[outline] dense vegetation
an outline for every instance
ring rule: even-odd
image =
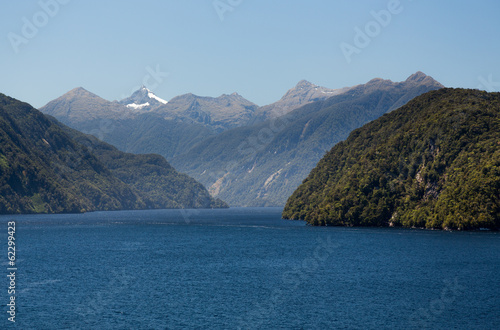
[[[137,154],[125,153],[110,145],[97,139],[93,136],[84,134],[55,121],[75,140],[88,148],[110,171],[117,178],[129,185],[143,197],[146,202],[148,208],[213,208],[228,207],[223,201],[211,198],[204,186],[189,176],[178,172],[160,155],[152,154]]]
[[[157,156],[143,155],[136,159],[112,149],[113,155],[108,157],[127,158],[130,162],[123,162],[123,172],[128,171],[135,174],[126,178],[126,174],[118,175],[116,168],[111,169],[112,160],[106,164],[101,160],[88,148],[72,139],[56,124],[30,105],[0,94],[0,213],[44,213],[81,212],[99,210],[138,209],[156,207],[201,207],[222,206],[223,202],[211,200],[206,191],[200,184],[184,175],[178,173],[163,159]],[[144,166],[154,158],[156,176],[141,177],[149,166]],[[105,160],[104,151],[101,157]],[[165,191],[169,192],[162,197]]]
[[[500,229],[500,94],[460,89],[442,89],[427,93],[414,99],[406,105],[352,132],[347,140],[336,145],[320,162],[289,199],[283,212],[283,217],[287,219],[302,219],[314,225],[367,226],[394,226],[463,229],[487,228]]]
[[[171,161],[175,168],[180,169],[201,182],[214,194],[234,206],[283,206],[288,198],[330,148],[340,141],[345,139],[351,131],[406,103],[417,95],[443,87],[438,82],[422,73],[417,73],[403,82],[395,83],[389,80],[375,79],[366,84],[357,86],[344,93],[325,100],[308,104],[276,119],[246,127],[241,127],[226,131],[199,143],[184,154],[174,157]]]

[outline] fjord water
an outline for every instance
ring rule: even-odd
[[[108,329],[223,328],[294,328],[315,329],[338,328],[427,328],[493,329],[498,325],[500,309],[500,235],[495,232],[455,232],[370,228],[310,227],[301,222],[280,220],[280,208],[239,208],[215,210],[167,210],[100,212],[70,215],[1,216],[3,273],[7,274],[7,221],[16,221],[17,274],[16,281],[16,327],[24,329],[62,329],[67,328]],[[1,327],[13,326],[7,320],[6,310],[8,281],[4,277],[1,293],[3,309]]]

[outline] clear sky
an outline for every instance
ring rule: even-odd
[[[71,0],[1,1],[0,22],[0,92],[30,103],[36,108],[76,87],[82,87],[108,100],[122,99],[144,83],[164,100],[189,92],[204,96],[215,96],[237,92],[258,105],[273,103],[302,78],[329,88],[337,88],[359,84],[376,77],[400,81],[416,71],[422,71],[449,87],[481,88],[487,90],[500,90],[500,2],[496,0],[473,1],[459,0],[399,0],[348,0],[143,0],[139,1]]]

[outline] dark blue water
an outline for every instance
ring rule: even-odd
[[[364,329],[396,328],[497,329],[500,319],[500,234],[492,232],[450,232],[394,229],[314,228],[303,223],[280,220],[280,209],[249,209],[183,211],[173,210],[102,212],[74,215],[0,216],[2,242],[0,257],[1,273],[7,275],[7,221],[16,220],[17,273],[16,280],[16,324],[7,321],[8,281],[5,275],[0,288],[3,307],[0,328],[13,327],[24,329],[114,329],[223,328]]]

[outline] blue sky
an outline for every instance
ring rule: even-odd
[[[156,0],[136,1],[42,0],[37,1],[2,1],[0,17],[0,75],[0,92],[28,102],[38,107],[74,88],[80,86],[109,100],[124,98],[144,82],[158,95],[167,100],[177,95],[191,92],[203,96],[215,96],[235,92],[260,105],[274,102],[302,78],[331,89],[360,84],[377,77],[399,81],[417,71],[422,71],[449,87],[481,88],[500,91],[500,19],[500,1],[414,0],[340,0],[279,1],[261,0]],[[352,47],[349,57],[343,53],[341,45]],[[377,22],[372,12],[381,16]]]

